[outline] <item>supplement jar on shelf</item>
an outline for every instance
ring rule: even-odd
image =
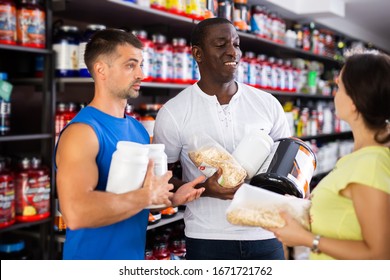
[[[91,77],[84,60],[84,55],[86,46],[89,40],[91,39],[92,35],[98,31],[106,29],[106,25],[96,24],[92,24],[88,25],[85,31],[80,40],[80,42],[78,48],[78,64],[79,76],[82,77]]]
[[[15,1],[11,0],[0,0],[0,44],[8,44],[15,45],[17,40],[16,33],[16,10]]]
[[[39,0],[21,0],[17,8],[17,40],[18,44],[26,47],[41,48],[45,48],[46,40],[46,31],[45,27],[46,15],[45,11]]]
[[[32,222],[44,219],[50,216],[50,180],[48,168],[41,164],[41,159],[36,157],[30,158],[22,158],[19,162],[19,169],[16,173],[15,179],[16,207],[16,220],[20,222]]]
[[[56,58],[55,73],[57,77],[77,77],[79,73],[78,68],[79,70],[79,29],[75,26],[63,25],[65,26],[61,26],[57,33],[55,34],[53,42],[53,48],[56,53]]]
[[[15,198],[14,179],[11,171],[6,168],[6,162],[4,158],[0,158],[0,229],[7,227],[15,223]]]

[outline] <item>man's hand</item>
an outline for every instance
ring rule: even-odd
[[[222,186],[218,183],[218,180],[222,174],[222,170],[220,169],[216,172],[210,177],[202,184],[200,184],[200,186],[205,188],[203,195],[204,196],[212,197],[221,199],[225,200],[229,200],[233,199],[235,193],[239,188],[242,184],[242,183],[237,186],[233,188],[226,188]]]
[[[204,181],[205,177],[204,176],[200,176],[198,177],[192,181],[184,184],[178,188],[176,192],[174,193],[172,198],[171,201],[174,206],[179,205],[181,205],[199,198],[204,191],[205,190],[203,187],[199,188],[195,188],[197,185]]]

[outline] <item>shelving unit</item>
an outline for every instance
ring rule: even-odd
[[[54,67],[54,54],[51,48],[51,28],[52,16],[51,1],[45,1],[46,29],[46,48],[42,49],[26,47],[15,45],[4,45],[0,44],[0,71],[8,73],[9,79],[14,86],[13,92],[11,98],[12,109],[11,120],[11,134],[4,136],[0,136],[0,155],[5,155],[32,154],[40,156],[44,164],[50,167],[52,163],[52,155],[54,140],[54,116],[55,100],[52,81],[54,77],[53,71]],[[51,181],[50,206],[50,217],[41,220],[30,222],[18,222],[8,227],[0,229],[0,236],[4,234],[15,235],[17,230],[30,231],[39,232],[37,242],[39,245],[39,254],[38,258],[45,259],[51,259],[54,243],[53,232],[54,178],[54,173],[51,169],[50,176]],[[32,77],[34,74],[34,65],[36,56],[42,56],[44,60],[44,77],[38,84],[31,83],[27,83],[21,88],[11,80],[18,78]]]

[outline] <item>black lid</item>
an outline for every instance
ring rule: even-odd
[[[295,196],[299,198],[303,198],[304,194],[301,193],[296,185],[285,177],[274,173],[262,173],[253,177],[250,182],[250,185],[254,186],[274,192],[282,195],[286,195],[286,194]]]

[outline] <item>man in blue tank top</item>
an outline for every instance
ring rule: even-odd
[[[147,223],[149,210],[145,209],[148,205],[179,205],[198,198],[205,189],[197,189],[193,187],[205,178],[200,177],[184,186],[173,194],[170,190],[174,187],[168,182],[172,176],[170,171],[160,177],[153,175],[153,161],[149,162],[142,188],[121,194],[106,192],[106,187],[111,158],[118,141],[130,141],[149,145],[149,136],[141,123],[123,113],[128,99],[138,97],[141,83],[144,76],[142,70],[142,43],[132,34],[120,30],[108,29],[96,33],[87,45],[84,58],[89,71],[95,82],[95,90],[93,99],[66,127],[61,133],[55,151],[55,166],[57,174],[57,189],[63,217],[67,226],[66,238],[63,259],[144,259]]]

